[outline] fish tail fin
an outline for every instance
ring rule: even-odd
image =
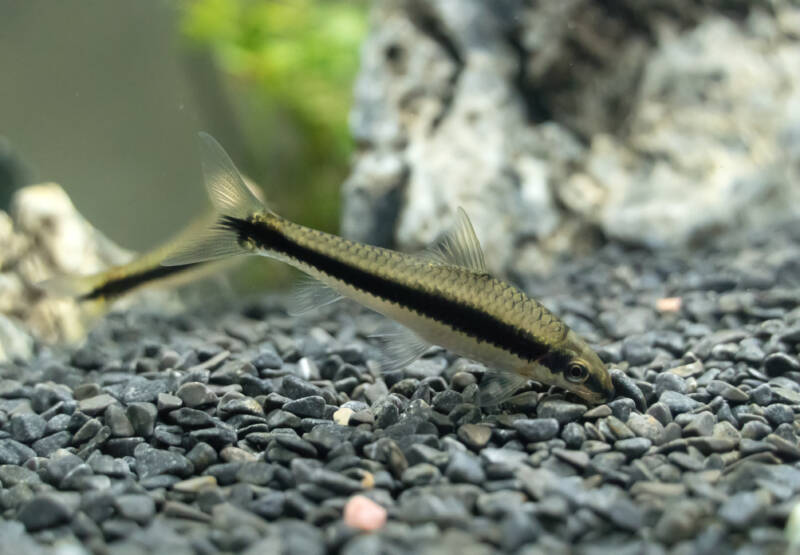
[[[241,175],[228,155],[215,139],[206,133],[199,133],[198,140],[201,153],[202,167],[206,189],[214,209],[213,223],[201,231],[185,239],[182,243],[178,244],[170,255],[160,263],[164,266],[177,266],[219,259],[252,252],[239,239],[235,223],[245,221],[255,214],[273,213],[254,194],[245,183]]]
[[[36,287],[42,290],[49,296],[58,298],[63,297],[73,298],[77,300],[81,300],[88,299],[92,293],[104,282],[104,272],[99,273],[86,276],[64,275],[47,279],[36,284]]]
[[[93,295],[105,284],[107,271],[85,276],[69,275],[57,276],[37,283],[36,287],[43,291],[48,297],[55,299],[70,299],[80,306],[82,320],[85,325],[90,324],[98,319],[108,311],[109,303],[103,295]]]

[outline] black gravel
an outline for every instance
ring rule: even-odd
[[[800,224],[732,238],[696,254],[651,253],[610,246],[584,259],[564,261],[552,278],[519,280],[593,344],[612,368],[618,399],[597,408],[533,383],[499,409],[481,410],[474,403],[485,368],[435,348],[403,371],[379,375],[376,348],[367,341],[380,319],[355,307],[335,306],[300,320],[288,317],[279,298],[259,298],[226,309],[165,316],[135,310],[109,315],[80,348],[67,352],[40,346],[33,362],[0,366],[0,538],[27,553],[73,544],[74,553],[116,550],[182,553],[249,552],[322,553],[510,552],[531,553],[780,553],[786,549],[783,528],[800,491]],[[359,492],[388,509],[389,521],[378,533],[361,533],[344,525],[341,514],[348,499]],[[658,311],[659,299],[680,297],[678,311]]]

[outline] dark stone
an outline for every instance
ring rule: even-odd
[[[762,439],[771,433],[772,431],[771,427],[765,423],[756,420],[745,423],[741,431],[742,437],[747,439],[758,440]]]
[[[125,410],[118,404],[111,404],[106,410],[104,416],[104,422],[110,427],[112,437],[130,437],[135,435],[133,426],[128,418]]]
[[[718,513],[721,518],[730,525],[739,528],[745,527],[755,520],[758,514],[763,511],[768,502],[760,492],[742,492],[734,495],[727,500],[720,508]]]
[[[463,402],[462,394],[450,389],[447,389],[435,395],[432,401],[432,405],[434,409],[444,414],[448,414],[459,404]]]
[[[102,422],[96,418],[92,418],[88,420],[77,430],[72,438],[73,444],[80,445],[92,439],[99,431],[103,426]]]
[[[486,476],[481,466],[479,459],[473,455],[465,452],[456,452],[451,455],[450,460],[445,471],[445,475],[454,483],[470,483],[478,485],[482,484],[486,480]]]
[[[129,404],[126,410],[126,414],[133,428],[134,435],[145,437],[149,437],[153,434],[158,410],[157,406],[148,402],[137,402]]]
[[[561,438],[565,441],[567,447],[571,449],[578,449],[586,438],[584,429],[580,424],[573,422],[566,424],[561,434]]]
[[[298,399],[315,396],[321,396],[321,389],[294,375],[288,375],[283,378],[280,390],[281,394],[290,399]]]
[[[280,369],[284,363],[281,358],[273,349],[262,347],[260,352],[251,362],[258,370],[271,369]]]
[[[168,383],[164,380],[156,379],[134,378],[129,381],[123,391],[121,398],[124,403],[144,402],[155,402],[160,394],[168,392]]]
[[[183,403],[186,407],[193,408],[215,404],[218,400],[217,395],[204,384],[199,382],[189,382],[180,386],[175,394]]]
[[[183,428],[195,428],[213,426],[214,424],[214,420],[208,413],[201,410],[184,407],[173,411],[169,413],[170,418]]]
[[[78,404],[78,409],[82,412],[91,416],[102,413],[111,405],[117,403],[116,399],[110,395],[106,394],[101,394],[96,396],[80,400]]]
[[[513,426],[523,439],[528,442],[536,442],[548,440],[556,436],[559,430],[559,422],[554,418],[538,418],[534,419],[519,419],[513,422]]]
[[[541,533],[541,526],[536,518],[528,514],[524,511],[513,511],[506,515],[501,524],[501,546],[504,552],[509,553],[514,552],[523,545],[532,543],[538,538]]]
[[[301,417],[322,418],[325,410],[325,401],[323,397],[315,395],[306,397],[296,398],[282,406],[284,410]]]
[[[659,402],[664,404],[669,408],[672,415],[679,414],[693,410],[701,405],[701,403],[681,393],[670,390],[666,390],[659,396]]]
[[[157,398],[157,410],[160,412],[168,412],[176,409],[182,406],[183,402],[180,398],[174,395],[167,393],[160,393]],[[129,418],[131,416],[129,413]]]
[[[25,525],[27,530],[32,532],[49,528],[62,524],[67,524],[76,512],[80,497],[63,494],[53,493],[49,494],[43,494],[35,497],[22,506],[16,517]]]
[[[311,473],[310,480],[314,484],[338,494],[344,495],[348,495],[364,489],[360,482],[347,477],[340,473],[323,468],[318,468]]]
[[[615,369],[611,371],[612,382],[614,386],[616,394],[627,397],[633,400],[637,409],[643,412],[647,407],[647,403],[644,394],[634,381],[623,372]]]
[[[221,415],[246,414],[257,416],[264,416],[264,411],[261,405],[253,398],[244,396],[240,396],[230,397],[227,395],[221,399],[217,410]]]
[[[772,401],[773,397],[772,390],[769,384],[763,383],[751,391],[750,394],[752,401],[761,406],[765,406],[769,405]]]
[[[637,338],[627,338],[623,340],[622,349],[622,355],[623,359],[633,366],[642,366],[652,361],[655,356],[655,352],[648,343]]]
[[[186,457],[192,464],[196,473],[201,473],[208,467],[217,463],[218,459],[217,453],[211,445],[203,442],[198,442],[186,455]]]
[[[792,423],[794,420],[794,412],[791,406],[784,404],[776,403],[771,405],[770,405],[764,409],[764,416],[775,426],[786,423]]]
[[[48,423],[40,415],[33,413],[24,413],[22,414],[15,414],[10,417],[9,426],[11,435],[15,440],[25,443],[31,443],[39,439],[44,435]]]
[[[800,362],[795,358],[785,353],[773,353],[764,359],[764,369],[769,377],[776,377],[781,376],[789,372],[800,372]]]
[[[66,431],[58,432],[42,438],[33,443],[32,447],[39,456],[45,457],[49,455],[54,451],[61,448],[67,447],[72,442],[72,434]]]
[[[656,376],[655,385],[655,392],[659,396],[666,391],[670,391],[677,392],[684,395],[688,389],[684,379],[672,372],[662,372]]]
[[[162,474],[173,474],[184,478],[190,476],[194,469],[190,460],[186,457],[180,454],[170,451],[155,449],[145,444],[141,444],[135,448],[136,468],[137,474],[141,479]]]
[[[220,422],[215,422],[215,427],[192,430],[188,435],[194,440],[200,442],[204,442],[219,450],[229,445],[234,444],[237,440],[237,435],[235,430],[231,427]]]
[[[573,403],[557,399],[549,399],[540,402],[537,408],[537,416],[541,419],[545,419],[552,418],[556,420],[562,425],[572,421],[576,421],[586,412],[587,408],[585,405]]]
[[[33,484],[41,484],[41,479],[38,474],[22,466],[8,465],[2,465],[0,468],[0,484],[5,488],[11,488],[17,485],[22,484],[32,485]]]
[[[734,403],[743,403],[749,401],[750,397],[748,394],[737,387],[720,380],[712,380],[707,387],[708,392],[713,395],[718,395],[727,401]]]
[[[408,487],[421,486],[428,485],[437,482],[441,479],[441,473],[437,467],[429,463],[423,462],[408,467],[403,473],[400,480]]]
[[[274,471],[272,465],[262,462],[248,462],[241,465],[237,472],[236,477],[238,481],[259,486],[265,486],[271,482],[274,476]]]
[[[683,428],[684,435],[689,436],[710,436],[713,432],[716,419],[712,413],[705,411],[691,416],[691,421]]]
[[[132,520],[141,525],[145,524],[152,520],[155,514],[155,502],[150,496],[139,494],[128,494],[115,497],[115,506],[118,513],[121,517]]]
[[[492,430],[487,426],[472,424],[465,424],[458,429],[457,437],[468,447],[476,451],[481,449],[487,445],[491,437]]]
[[[635,438],[625,439],[614,442],[614,449],[626,455],[628,459],[638,458],[648,451],[652,444],[651,440],[646,438],[637,437]]]
[[[271,491],[255,499],[249,506],[250,511],[268,520],[273,520],[278,518],[283,515],[285,500],[285,496],[283,492],[277,491]]]

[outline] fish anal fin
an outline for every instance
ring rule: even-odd
[[[300,315],[334,303],[344,298],[340,293],[320,281],[309,276],[305,276],[294,286],[290,296],[288,313],[293,316]]]
[[[528,379],[511,372],[503,371],[490,371],[485,374],[479,386],[478,400],[479,406],[495,406],[500,404],[512,397],[516,391],[526,383]]]
[[[383,329],[370,336],[380,342],[381,357],[379,361],[382,372],[389,372],[402,369],[420,357],[430,348],[430,344],[405,327],[392,322],[385,325]]]
[[[422,256],[432,262],[446,265],[459,266],[480,274],[488,273],[482,249],[469,218],[463,208],[458,207],[454,226],[440,237],[436,243],[423,252]]]

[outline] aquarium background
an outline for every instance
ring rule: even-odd
[[[367,1],[247,1],[243,0],[153,1],[21,2],[2,0],[0,4],[0,66],[3,70],[0,92],[0,202],[9,202],[11,187],[50,180],[61,184],[85,217],[121,246],[141,251],[155,245],[207,208],[194,141],[196,132],[203,129],[218,138],[248,177],[262,185],[270,200],[284,214],[326,231],[338,230],[340,185],[347,173],[352,144],[346,125],[358,63],[359,46],[366,31]]]

